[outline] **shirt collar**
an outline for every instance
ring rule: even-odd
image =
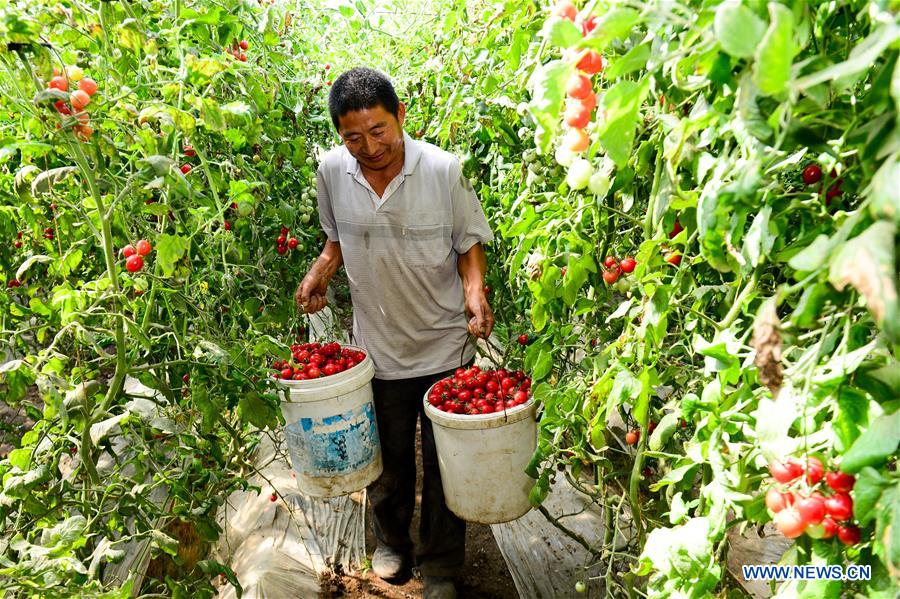
[[[404,163],[401,172],[405,177],[413,174],[419,162],[422,155],[422,149],[419,142],[413,139],[405,131],[403,132],[404,142]],[[360,173],[359,163],[345,148],[344,159],[345,170],[348,174],[355,175]]]

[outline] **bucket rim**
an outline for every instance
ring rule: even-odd
[[[342,345],[342,349],[346,348],[366,353],[364,360],[351,368],[335,374],[317,379],[297,380],[288,380],[279,378],[273,375],[269,377],[280,389],[290,391],[318,391],[327,387],[343,383],[357,377],[365,380],[364,384],[374,377],[374,365],[368,352],[363,348],[352,345]]]
[[[435,385],[431,385],[426,392],[423,401],[426,415],[434,423],[447,428],[470,430],[475,430],[495,428],[524,420],[530,415],[536,415],[537,403],[532,395],[525,403],[501,412],[473,415],[448,413],[438,409],[428,402],[428,396]]]

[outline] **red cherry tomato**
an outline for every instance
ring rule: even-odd
[[[126,261],[126,269],[130,272],[136,272],[142,269],[144,263],[143,258],[139,255],[131,255]]]
[[[792,507],[789,507],[776,514],[773,520],[779,531],[787,538],[797,538],[805,531],[806,524],[801,517],[798,511]]]
[[[836,472],[829,472],[825,474],[826,484],[832,489],[840,492],[849,493],[854,487],[856,480],[854,475],[838,471]]]

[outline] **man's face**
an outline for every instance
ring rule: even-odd
[[[400,103],[397,118],[380,105],[371,108],[350,112],[338,118],[338,131],[350,154],[364,167],[370,170],[383,170],[403,159],[403,133],[402,126],[405,115],[405,106]]]

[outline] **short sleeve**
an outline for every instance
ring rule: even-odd
[[[486,243],[493,240],[493,236],[479,200],[468,178],[463,175],[459,161],[455,158],[449,167],[450,192],[453,218],[452,239],[453,249],[459,254],[464,254],[476,243]]]
[[[317,190],[317,200],[320,224],[329,241],[335,242],[339,242],[339,238],[329,191],[326,181],[320,166],[317,172],[316,180]]]

